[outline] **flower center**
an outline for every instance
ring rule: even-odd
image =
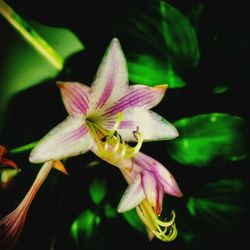
[[[140,203],[138,207],[136,207],[137,212],[139,216],[142,221],[151,232],[158,238],[163,241],[169,242],[175,239],[177,235],[177,230],[175,224],[175,213],[176,212],[172,211],[172,218],[168,221],[163,221],[159,219],[159,218],[149,204],[147,200],[144,200],[144,201]]]
[[[97,152],[100,157],[113,164],[117,164],[123,159],[131,159],[140,149],[143,142],[142,134],[139,131],[138,127],[136,131],[132,131],[133,135],[137,142],[135,146],[131,146],[123,140],[121,135],[117,131],[122,121],[123,116],[120,111],[117,115],[115,123],[112,129],[108,130],[104,128],[97,123],[92,120],[94,119],[89,119],[86,121],[92,135],[95,140],[97,147]]]

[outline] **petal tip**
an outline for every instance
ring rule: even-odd
[[[118,38],[114,37],[111,41],[111,45],[119,45],[120,47],[120,43]]]
[[[29,162],[34,163],[38,163],[37,160],[37,158],[33,152],[33,150],[30,154],[29,158]]]
[[[127,212],[124,210],[124,209],[118,206],[117,211],[119,213]]]
[[[168,88],[168,84],[160,84],[162,85],[158,85],[154,86],[154,88],[159,89],[165,92]]]
[[[173,139],[177,138],[179,135],[179,133],[175,127],[174,126],[172,137],[173,135]]]
[[[57,81],[56,83],[57,87],[62,88],[63,88],[63,87],[65,84],[65,82]]]

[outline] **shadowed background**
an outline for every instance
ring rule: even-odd
[[[38,140],[67,116],[55,81],[79,81],[90,85],[105,50],[113,37],[118,37],[128,62],[129,77],[131,84],[140,83],[152,86],[168,82],[169,88],[163,101],[154,109],[176,126],[181,136],[175,141],[143,143],[142,151],[162,162],[174,175],[184,194],[182,199],[165,196],[163,217],[168,217],[172,209],[176,210],[177,218],[178,238],[169,244],[155,239],[149,243],[143,226],[133,211],[122,214],[117,214],[116,207],[125,188],[126,184],[119,172],[90,153],[67,160],[66,165],[70,176],[64,176],[54,169],[33,201],[22,236],[16,249],[62,250],[75,249],[108,249],[121,247],[125,249],[209,249],[220,246],[229,249],[242,248],[247,243],[249,218],[249,178],[248,174],[249,162],[248,151],[249,125],[248,96],[250,36],[247,25],[249,18],[246,4],[242,1],[219,1],[165,1],[101,1],[89,2],[85,5],[75,0],[65,3],[58,1],[6,1],[21,18],[21,25],[30,24],[26,28],[34,36],[33,29],[61,56],[63,67],[56,66],[34,48],[4,17],[0,15],[1,38],[0,61],[0,144],[6,145],[9,149]],[[40,166],[28,163],[28,153],[9,155],[21,168],[22,172],[18,173],[3,166],[0,167],[0,218],[16,207],[27,191]]]

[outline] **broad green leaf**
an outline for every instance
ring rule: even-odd
[[[217,160],[223,160],[234,161],[243,159],[247,156],[247,152],[244,135],[244,121],[242,117],[221,113],[213,113],[209,114],[204,114],[178,120],[174,124],[179,132],[179,137],[175,140],[169,142],[168,149],[171,157],[180,163],[185,165],[204,166],[212,163]]]
[[[138,54],[133,56],[134,59],[129,61],[128,62],[129,77],[131,82],[136,83],[144,84],[146,85],[153,86],[161,84],[166,83],[168,84],[170,88],[180,88],[186,85],[186,84],[174,70],[171,64],[167,64],[162,61],[161,60],[149,55],[142,55]]]
[[[5,83],[0,86],[1,97],[0,104],[0,112],[4,109],[11,97],[17,93],[56,76],[62,69],[64,60],[71,55],[84,49],[84,47],[77,37],[70,31],[66,29],[46,26],[33,21],[28,22],[26,21],[5,3],[1,7],[3,11],[0,11],[8,22],[3,22],[1,21],[2,30],[4,35],[1,39],[2,48],[6,47],[3,58],[1,58],[0,73],[0,82]],[[4,11],[6,7],[9,11]]]
[[[199,62],[200,55],[197,37],[194,29],[187,18],[173,6],[162,1],[142,5],[142,7],[135,12],[131,13],[131,17],[128,18],[127,25],[123,24],[128,33],[142,43],[143,47],[148,47],[147,52],[138,50],[127,54],[130,81],[134,83],[140,83],[150,85],[154,85],[164,83],[168,83],[170,88],[179,88],[185,86],[185,82],[181,78],[176,72],[184,65],[187,66],[196,66]]]

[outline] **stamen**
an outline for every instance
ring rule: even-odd
[[[108,131],[99,126],[98,124],[87,121],[87,123],[93,136],[95,139],[97,146],[98,155],[106,160],[112,164],[116,164],[125,158],[130,159],[139,151],[143,143],[143,139],[142,135],[139,131],[138,126],[136,131],[132,131],[134,136],[137,141],[137,143],[133,148],[123,140],[121,136],[117,131],[122,121],[123,116],[121,112],[118,112],[116,121],[112,129]],[[100,138],[100,133],[102,135]]]
[[[144,200],[136,209],[139,216],[142,221],[151,232],[158,238],[163,241],[167,241],[167,242],[171,241],[175,239],[177,235],[177,230],[174,222],[175,220],[175,214],[173,210],[172,213],[172,218],[168,221],[161,221],[154,211],[150,206],[147,201],[148,200]]]

